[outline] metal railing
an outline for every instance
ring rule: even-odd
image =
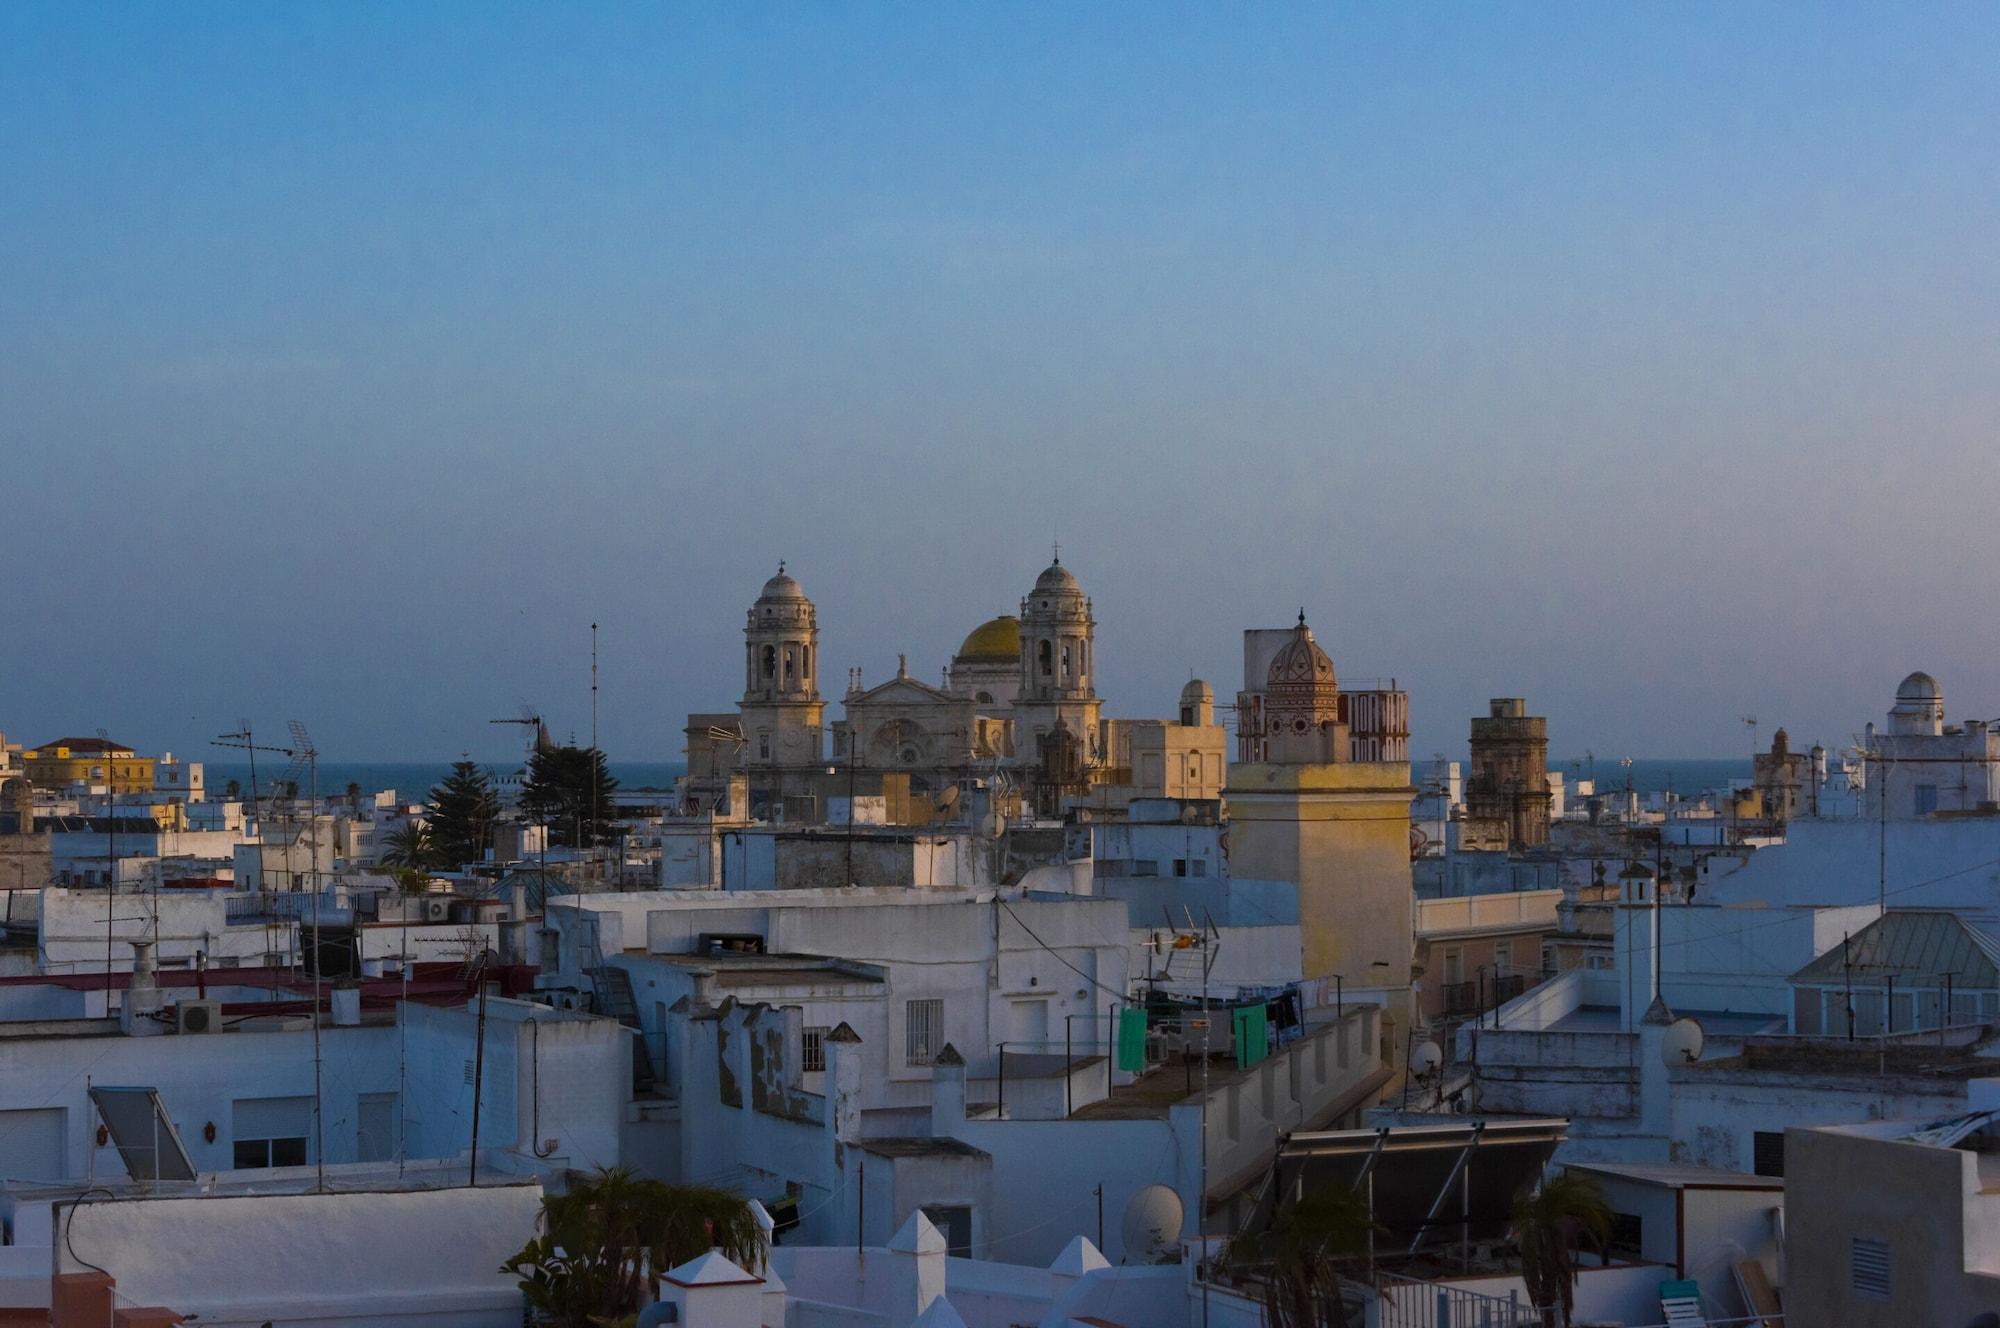
[[[1529,984],[1527,974],[1516,972],[1481,981],[1469,981],[1444,984],[1445,1015],[1453,1016],[1484,1012],[1524,994]]]
[[[1453,1285],[1406,1278],[1379,1272],[1378,1312],[1372,1322],[1378,1328],[1541,1328],[1545,1321],[1543,1312],[1513,1292],[1504,1297],[1489,1295]]]

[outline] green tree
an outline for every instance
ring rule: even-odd
[[[447,777],[430,791],[428,825],[437,861],[453,867],[482,860],[491,840],[493,823],[499,811],[497,796],[487,773],[471,760],[456,761]]]
[[[410,820],[387,836],[382,855],[382,864],[392,867],[423,869],[433,866],[435,861],[434,849],[429,832],[422,822]]]
[[[1366,1200],[1346,1187],[1328,1187],[1278,1211],[1268,1230],[1242,1232],[1230,1240],[1221,1259],[1226,1266],[1261,1283],[1266,1321],[1273,1328],[1346,1328],[1353,1321],[1343,1296],[1341,1270],[1363,1253],[1371,1225]]]
[[[569,745],[539,749],[532,755],[522,788],[521,805],[528,819],[548,825],[553,843],[572,846],[593,845],[606,841],[614,818],[612,797],[617,787],[601,751]]]
[[[573,1179],[565,1193],[544,1196],[540,1233],[502,1265],[501,1271],[514,1275],[536,1320],[553,1328],[592,1328],[597,1325],[631,1325],[658,1276],[714,1248],[748,1271],[762,1272],[762,1233],[747,1201],[725,1190],[677,1185],[638,1177],[620,1167]]]
[[[1569,1324],[1579,1269],[1576,1257],[1578,1244],[1587,1242],[1602,1253],[1610,1236],[1612,1213],[1601,1186],[1591,1178],[1567,1171],[1545,1179],[1539,1189],[1516,1200],[1512,1216],[1513,1234],[1521,1255],[1523,1278],[1531,1298],[1541,1310],[1548,1328]]]
[[[242,792],[242,787],[239,781],[232,778],[225,784],[224,795],[226,800],[234,801],[240,799]]]

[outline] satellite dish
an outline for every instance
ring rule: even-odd
[[[1662,1059],[1670,1068],[1694,1062],[1699,1058],[1703,1047],[1704,1035],[1701,1025],[1693,1018],[1684,1017],[1676,1020],[1668,1027],[1664,1035],[1661,1048]]]
[[[935,810],[941,813],[948,811],[957,805],[960,795],[960,789],[955,783],[943,789],[935,805]]]
[[[985,837],[995,839],[1000,838],[1005,832],[1007,828],[1007,819],[1004,813],[998,810],[992,810],[985,818],[982,825],[982,830]]]
[[[1420,1077],[1428,1076],[1436,1072],[1443,1063],[1443,1052],[1435,1041],[1426,1040],[1415,1048],[1410,1057],[1410,1068],[1412,1073]]]
[[[1184,1215],[1184,1205],[1178,1193],[1169,1186],[1155,1183],[1140,1189],[1127,1203],[1121,1225],[1125,1262],[1132,1264],[1157,1264],[1169,1261],[1178,1251]]]

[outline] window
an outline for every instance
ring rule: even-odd
[[[1132,875],[1138,877],[1157,877],[1159,873],[1159,865],[1157,861],[1149,860],[1135,860],[1132,864]]]
[[[1498,940],[1494,946],[1494,964],[1496,975],[1503,976],[1512,973],[1513,961],[1512,940]]]
[[[313,1101],[307,1097],[242,1099],[233,1103],[233,1165],[237,1170],[307,1165]]]
[[[766,645],[763,651],[763,663],[762,667],[763,675],[767,678],[775,678],[777,663],[777,653],[775,647]]]
[[[1062,676],[1067,679],[1072,676],[1072,656],[1071,647],[1065,643],[1062,652]]]
[[[826,1070],[825,1049],[825,1037],[829,1029],[823,1026],[805,1027],[802,1032],[801,1051],[802,1070],[807,1073],[820,1072]]]
[[[1775,1132],[1755,1131],[1753,1135],[1753,1172],[1759,1176],[1784,1177],[1784,1134],[1780,1131]]]
[[[770,759],[770,737],[768,733],[760,732],[759,737],[759,751],[760,759]]]
[[[925,1216],[945,1239],[949,1257],[970,1258],[972,1253],[971,1226],[971,1208],[966,1206],[925,1205],[922,1209]]]
[[[1448,984],[1456,984],[1464,981],[1464,967],[1462,950],[1457,947],[1449,947],[1444,951],[1443,962],[1443,981]]]
[[[1177,877],[1186,877],[1188,874],[1188,860],[1184,858],[1178,858],[1174,860],[1174,875]]]
[[[1039,665],[1040,673],[1044,676],[1050,676],[1053,672],[1053,655],[1052,644],[1046,640],[1039,642]]]
[[[1914,791],[1914,811],[1918,816],[1936,812],[1938,803],[1938,790],[1936,784],[1916,784]]]
[[[932,1065],[942,1043],[943,1003],[941,999],[912,1000],[906,1004],[906,1064],[914,1066]]]
[[[1610,1233],[1605,1246],[1606,1253],[1614,1257],[1635,1262],[1643,1260],[1643,1223],[1639,1216],[1614,1212],[1611,1217]]]
[[[1851,1239],[1850,1262],[1850,1285],[1855,1294],[1886,1301],[1890,1296],[1890,1272],[1887,1242],[1876,1239],[1857,1237]]]

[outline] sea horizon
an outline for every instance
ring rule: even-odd
[[[456,758],[438,761],[407,760],[322,762],[317,773],[321,793],[339,793],[352,783],[369,793],[393,789],[403,800],[420,800],[451,771]],[[1631,788],[1640,795],[1666,791],[1697,793],[1750,778],[1752,767],[1749,758],[1634,758],[1630,770]],[[687,770],[684,760],[610,760],[609,772],[624,790],[668,789]],[[251,775],[249,763],[204,761],[205,781],[211,793],[220,792],[232,778],[247,790]],[[526,760],[475,762],[499,785],[518,783],[525,771]],[[1624,786],[1628,772],[1616,759],[1596,758],[1595,777],[1600,791]],[[1567,783],[1589,777],[1590,757],[1551,758],[1547,768],[1564,773]],[[258,763],[256,773],[260,786],[285,775],[285,762]],[[1413,772],[1435,756],[1420,756],[1412,759]],[[1470,767],[1466,757],[1453,756],[1463,771]]]

